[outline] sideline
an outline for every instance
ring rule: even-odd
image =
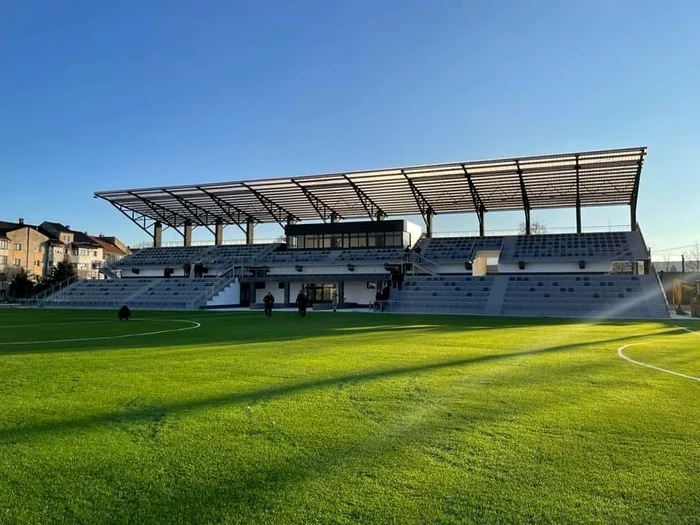
[[[653,365],[634,360],[627,356],[623,353],[626,348],[639,345],[647,344],[649,343],[639,342],[637,343],[632,343],[624,345],[617,349],[618,356],[632,363],[658,371],[670,374],[687,379],[700,382],[700,378],[698,377],[688,375]],[[676,328],[681,329],[693,334],[700,335],[696,332],[685,327],[679,326],[675,326]]]
[[[200,328],[201,324],[199,322],[187,320],[169,319],[162,318],[158,320],[182,323],[187,323],[189,326],[173,329],[145,332],[118,335],[95,337],[79,338],[35,341],[5,342],[0,342],[0,346],[7,346],[37,344],[60,343],[119,339],[145,336],[186,331]],[[150,321],[150,319],[139,319],[127,321],[129,322]]]

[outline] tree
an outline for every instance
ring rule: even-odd
[[[56,284],[76,275],[75,267],[69,262],[60,262],[53,268],[51,280]]]
[[[700,273],[700,241],[696,241],[694,245],[690,246],[684,253],[685,261],[685,271],[692,273]]]
[[[545,222],[539,218],[535,218],[530,225],[530,231],[532,235],[541,234],[547,234],[547,228]],[[521,235],[527,234],[527,231],[525,222],[521,222],[519,226],[519,230]]]
[[[9,286],[9,295],[16,298],[26,298],[32,295],[34,284],[27,275],[26,272],[23,271],[15,275]]]

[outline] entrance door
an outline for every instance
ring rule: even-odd
[[[310,283],[306,285],[307,293],[311,302],[316,303],[330,303],[332,300],[332,294],[336,287],[336,285],[332,283],[324,283],[322,284]]]
[[[248,307],[250,306],[251,290],[251,283],[243,282],[240,285],[240,305]]]

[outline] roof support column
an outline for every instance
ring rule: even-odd
[[[636,231],[638,226],[637,224],[636,209],[636,205],[632,204],[630,206],[630,231]]]
[[[192,244],[192,224],[189,220],[187,221],[186,221],[184,225],[183,244],[185,246],[191,246]]]
[[[579,155],[576,155],[576,230],[578,234],[582,233],[581,211],[580,192],[580,174]]]
[[[161,221],[156,221],[153,226],[153,236],[154,244],[153,242],[154,247],[162,247],[162,235],[163,227]]]
[[[582,233],[581,207],[579,202],[578,204],[577,202],[576,209],[576,230],[578,234]]]
[[[530,210],[527,206],[524,210],[525,214],[525,231],[526,235],[531,235],[531,217]]]
[[[516,167],[519,178],[519,180],[525,216],[525,227],[526,235],[531,235],[531,216],[530,212],[531,208],[525,184],[522,170],[520,164],[518,160],[516,160]]]
[[[484,222],[485,218],[485,212],[483,207],[480,207],[477,211],[477,216],[479,224],[479,236],[484,238],[485,232]]]
[[[250,245],[254,244],[254,233],[255,223],[253,219],[249,217],[246,221],[246,244]]]
[[[432,209],[427,209],[425,215],[426,233],[426,237],[428,238],[432,238],[433,232],[433,218],[435,214],[434,213]]]
[[[223,243],[223,238],[224,226],[223,222],[219,219],[218,218],[215,224],[215,245],[219,246],[224,244]]]

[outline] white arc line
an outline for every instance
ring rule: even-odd
[[[58,343],[72,342],[91,341],[118,339],[162,334],[178,332],[196,329],[201,327],[200,323],[194,321],[171,319],[167,319],[167,321],[183,323],[187,323],[191,325],[186,327],[174,329],[146,332],[137,333],[112,336],[108,336],[85,338],[81,338],[54,340],[31,341],[13,342],[0,342],[0,346],[21,345],[37,344]],[[143,319],[142,321],[147,321],[147,319]]]
[[[695,381],[700,382],[700,378],[688,375],[663,368],[653,365],[634,360],[624,354],[623,351],[628,347],[646,344],[648,344],[647,343],[639,343],[633,343],[621,346],[617,351],[619,357],[632,363],[652,369]],[[687,328],[679,326],[675,327],[697,335],[696,332]]]

